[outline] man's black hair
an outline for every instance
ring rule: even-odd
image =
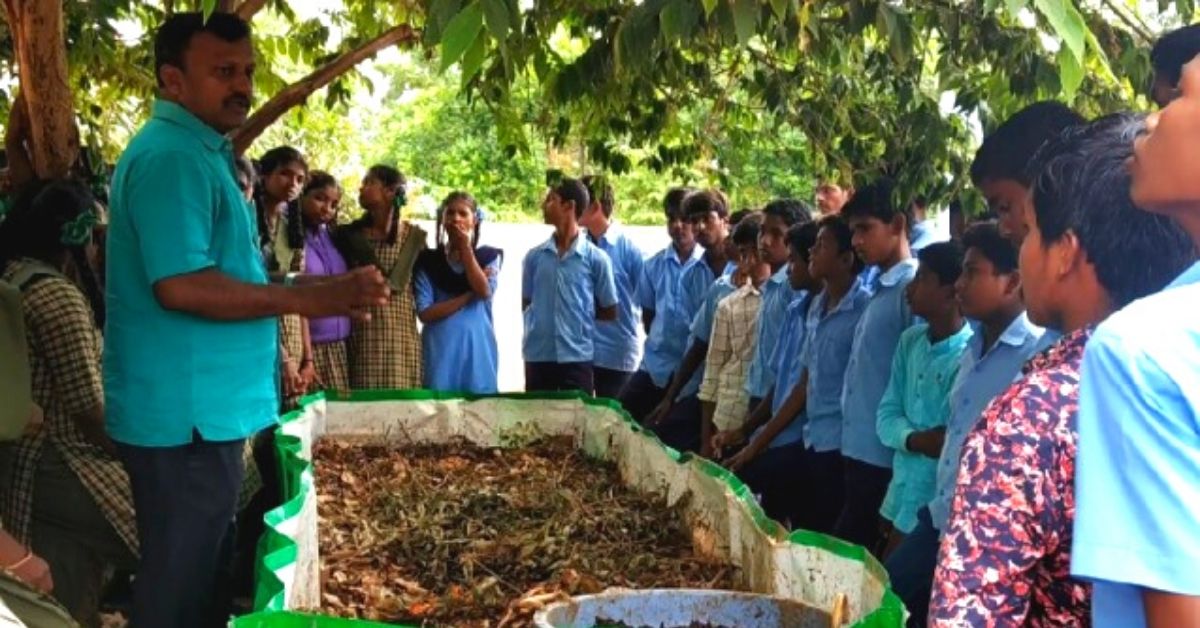
[[[884,223],[890,224],[896,216],[903,216],[905,220],[905,232],[911,231],[913,223],[912,203],[895,201],[895,184],[891,179],[886,177],[877,180],[858,190],[842,209],[840,213],[848,221],[852,218],[875,218]]]
[[[615,202],[613,189],[606,176],[600,175],[587,175],[582,178],[582,181],[586,187],[589,194],[589,198],[594,201],[599,200],[602,211],[606,217],[611,217],[614,209]]]
[[[163,66],[169,65],[185,70],[184,61],[185,53],[195,35],[205,31],[229,43],[250,39],[252,29],[247,22],[234,14],[221,12],[212,13],[206,21],[201,12],[186,12],[175,14],[165,20],[159,27],[154,40],[155,66],[155,74],[159,87],[163,86],[160,72]]]
[[[590,196],[587,188],[581,180],[563,177],[552,190],[563,202],[573,202],[576,219],[581,218],[584,212],[590,204]]]
[[[764,214],[778,217],[789,227],[801,222],[811,222],[813,213],[812,208],[802,201],[791,198],[781,198],[769,202],[763,209]]]
[[[823,229],[833,234],[837,242],[839,254],[851,253],[854,260],[852,271],[856,274],[860,273],[865,265],[861,258],[854,251],[853,242],[853,232],[847,219],[840,213],[823,217],[818,223],[819,229]]]
[[[671,188],[664,197],[663,204],[664,211],[668,219],[678,216],[685,219],[686,217],[682,210],[682,202],[687,195],[694,191],[694,188],[683,186]]]
[[[735,245],[740,246],[756,245],[763,220],[763,215],[759,212],[752,212],[741,220],[734,229],[732,236],[733,241]]]
[[[977,152],[971,165],[970,174],[973,183],[977,186],[988,180],[1009,179],[1028,187],[1033,179],[1025,172],[1028,162],[1043,144],[1066,128],[1085,123],[1085,119],[1062,103],[1055,101],[1042,101],[1028,106],[1012,116],[986,137]]]
[[[1200,24],[1192,24],[1169,32],[1160,37],[1155,43],[1150,53],[1150,59],[1156,77],[1164,80],[1173,87],[1177,87],[1181,77],[1183,66],[1200,54]]]
[[[962,271],[963,249],[958,243],[951,241],[932,243],[918,251],[918,258],[921,267],[935,274],[942,286],[953,285],[958,279]]]
[[[1121,308],[1132,301],[1161,290],[1195,260],[1195,250],[1187,234],[1169,218],[1140,210],[1130,199],[1131,178],[1125,163],[1133,153],[1133,140],[1145,130],[1144,117],[1130,114],[1113,114],[1065,132],[1045,145],[1032,160],[1039,174],[1032,187],[1036,223],[1044,247],[1057,242],[1069,231],[1075,234],[1115,308]]]
[[[965,256],[966,250],[974,248],[991,263],[998,274],[1009,274],[1018,269],[1018,250],[1014,243],[1008,238],[1003,237],[996,222],[992,221],[986,221],[977,223],[969,227],[963,235],[962,244]]]
[[[692,192],[685,197],[682,203],[683,214],[689,217],[714,212],[723,219],[729,217],[728,201],[722,193],[714,189],[706,189]]]
[[[792,225],[787,232],[787,242],[790,250],[795,252],[805,262],[809,261],[811,249],[815,244],[819,230],[819,225],[815,222],[810,221]]]

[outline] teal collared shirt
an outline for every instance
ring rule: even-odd
[[[119,161],[113,176],[108,241],[106,301],[107,313],[104,371],[107,428],[114,441],[144,447],[169,447],[190,443],[197,432],[206,441],[231,441],[247,437],[276,421],[279,398],[276,384],[278,335],[276,318],[235,321],[215,321],[161,308],[152,289],[159,280],[212,268],[239,281],[264,285],[268,278],[256,244],[257,226],[237,185],[231,143],[177,103],[160,100],[154,103],[153,115],[131,141]]]
[[[950,410],[950,395],[961,361],[961,357],[974,333],[972,327],[965,323],[957,333],[931,344],[928,324],[917,323],[902,333],[892,362],[889,382],[879,406],[876,428],[881,442],[893,450],[893,475],[880,513],[904,533],[912,532],[917,522],[917,512],[935,496],[938,460],[907,449],[907,439],[912,433],[946,426]]]

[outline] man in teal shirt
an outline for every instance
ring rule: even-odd
[[[221,599],[218,574],[232,548],[230,529],[243,474],[243,440],[273,422],[277,411],[277,316],[291,312],[307,316],[356,315],[387,298],[387,288],[378,270],[361,270],[323,282],[294,286],[270,286],[256,246],[256,226],[237,183],[232,147],[225,135],[245,122],[251,101],[254,56],[248,24],[233,15],[188,13],[171,16],[156,33],[155,50],[160,97],[148,122],[130,142],[114,173],[107,265],[105,378],[107,424],[130,478],[136,510],[141,559],[136,581],[131,622],[145,628],[182,628],[223,625],[228,618],[228,599]]]

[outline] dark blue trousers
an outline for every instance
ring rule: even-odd
[[[593,374],[595,389],[595,396],[618,400],[622,391],[634,373],[606,368],[593,365]]]
[[[791,444],[767,449],[755,457],[752,461],[737,472],[738,477],[749,486],[752,492],[760,496],[762,508],[769,517],[784,524],[794,525],[798,523],[799,514],[804,508],[804,466],[805,444],[801,441]]]
[[[206,628],[227,625],[230,606],[230,565],[234,542],[233,524],[243,473],[243,441],[209,442],[198,439],[189,444],[175,447],[143,447],[119,444],[119,454],[131,481],[141,554],[135,582],[130,625],[134,628]]]
[[[619,394],[619,400],[625,409],[635,421],[642,423],[648,415],[664,397],[666,390],[655,385],[649,373],[643,370],[639,370],[627,381],[623,389]]]
[[[667,417],[652,428],[656,435],[667,445],[681,452],[698,452],[700,448],[701,426],[701,403],[696,395],[691,395],[676,401]]]
[[[845,492],[842,510],[835,525],[834,535],[866,548],[878,557],[882,555],[885,539],[879,511],[891,480],[892,472],[891,468],[879,467],[848,457],[844,457],[844,486]]]
[[[918,523],[912,532],[908,533],[888,558],[885,564],[894,592],[899,596],[910,613],[908,627],[925,627],[939,548],[939,531],[933,526],[929,509],[923,507],[918,513]]]
[[[557,363],[552,362],[525,362],[525,391],[532,392],[580,391],[593,396],[595,389],[594,372],[592,363],[588,362]]]

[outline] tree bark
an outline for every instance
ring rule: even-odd
[[[5,13],[10,28],[19,74],[20,89],[29,115],[26,144],[35,174],[41,178],[60,178],[68,174],[79,153],[80,141],[74,115],[74,103],[68,80],[67,58],[64,37],[64,18],[62,0],[4,0]]]
[[[355,49],[345,52],[300,80],[279,92],[255,112],[244,125],[231,135],[236,154],[242,154],[263,131],[291,108],[304,102],[309,95],[325,86],[364,60],[393,45],[415,41],[419,34],[408,25],[404,24],[392,28]]]

